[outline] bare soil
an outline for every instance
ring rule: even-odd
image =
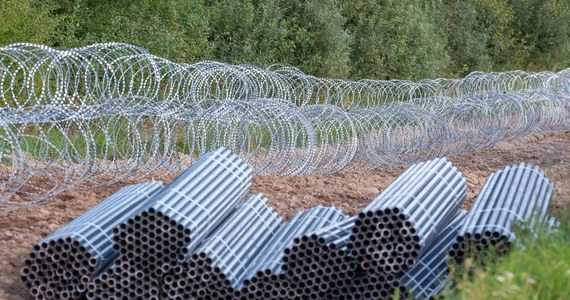
[[[0,299],[27,299],[27,293],[19,282],[19,270],[23,260],[34,244],[84,212],[110,195],[124,185],[137,182],[130,180],[91,190],[73,190],[62,193],[46,204],[8,213],[0,211]],[[348,214],[354,214],[360,210],[404,171],[404,167],[389,169],[380,169],[366,173],[342,173],[328,176],[322,175],[280,176],[261,176],[254,178],[250,193],[261,192],[267,196],[271,205],[283,216],[287,218],[296,212],[317,205],[335,205]],[[570,202],[570,132],[535,135],[497,144],[492,147],[448,158],[465,174],[468,180],[468,195],[464,207],[469,208],[488,175],[500,168],[519,162],[527,162],[539,165],[556,184],[551,210],[559,210]],[[165,182],[173,179],[168,177]]]

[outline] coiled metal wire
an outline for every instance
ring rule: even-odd
[[[117,43],[96,44],[85,47],[59,50],[40,45],[21,43],[0,47],[0,206],[15,208],[45,201],[59,192],[73,188],[90,188],[133,177],[158,176],[182,171],[208,151],[225,146],[253,166],[255,174],[279,174],[290,175],[314,173],[328,174],[344,171],[364,171],[384,166],[408,165],[421,161],[490,146],[498,142],[542,131],[568,130],[570,126],[570,69],[559,72],[530,72],[518,71],[495,73],[476,72],[459,79],[432,79],[415,82],[399,80],[364,80],[354,81],[310,76],[293,67],[280,65],[263,68],[251,65],[232,65],[219,62],[204,61],[192,64],[175,63],[153,55],[144,49],[132,45]]]

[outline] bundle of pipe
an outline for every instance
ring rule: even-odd
[[[455,241],[459,231],[467,216],[467,211],[461,210],[456,213],[443,231],[437,236],[436,240],[422,256],[415,265],[402,275],[399,279],[401,286],[405,287],[407,292],[413,296],[413,298],[418,300],[425,299],[430,299],[440,293],[449,281],[447,261],[448,257],[447,252]]]
[[[111,262],[118,254],[113,248],[112,229],[126,220],[146,206],[150,197],[162,187],[162,182],[150,182],[141,184],[126,186],[97,205],[35,245],[25,262],[21,272],[21,279],[30,292],[31,296],[37,299],[76,299],[85,294],[88,282],[103,268]]]
[[[453,165],[444,158],[414,164],[400,176],[383,192],[378,196],[358,215],[348,247],[360,266],[370,274],[387,273],[397,273],[405,271],[415,263],[417,259],[443,229],[451,216],[457,209],[464,199],[466,194],[466,179]]]
[[[238,205],[249,189],[252,177],[252,169],[240,159],[225,148],[220,148],[205,155],[173,181],[150,199],[153,203],[150,207],[113,230],[115,244],[113,248],[120,252],[122,260],[128,265],[129,270],[127,278],[109,272],[106,277],[108,281],[120,282],[120,287],[131,286],[147,295],[157,295],[163,273],[163,265],[172,266],[181,261],[197,247],[204,238],[222,222]],[[151,290],[145,290],[134,274],[138,274],[138,270],[148,277],[143,287],[151,287]],[[96,292],[110,286],[108,282],[100,281],[100,286],[91,286]],[[118,293],[118,298],[125,298],[124,294]],[[93,293],[96,299],[100,293]],[[121,291],[124,289],[120,288],[115,290]]]
[[[372,275],[364,273],[354,277],[346,279],[342,285],[339,288],[338,294],[334,295],[340,300],[357,299],[369,300],[370,299],[391,299],[398,287],[401,295],[406,295],[406,288],[402,286],[399,286],[399,282],[394,274],[380,274]],[[403,299],[408,299],[404,296]]]
[[[259,300],[263,299],[280,300],[288,299],[293,300],[306,300],[303,296],[298,293],[299,289],[297,283],[292,282],[287,278],[283,276],[272,274],[264,279],[258,281],[258,278],[254,277],[251,281],[255,281],[240,291],[241,296],[240,300],[247,300],[252,299]],[[250,288],[254,283],[257,293],[251,293]]]
[[[191,260],[167,273],[164,277],[163,285],[164,299],[233,299],[239,297],[238,289],[246,275],[247,267],[258,252],[275,233],[281,225],[282,219],[274,210],[267,205],[267,198],[260,194],[255,194],[239,207],[191,256]]]
[[[289,280],[297,285],[298,289],[297,293],[304,299],[320,299],[329,298],[338,293],[338,289],[346,279],[352,278],[355,274],[356,264],[354,258],[348,255],[346,248],[356,217],[352,217],[316,231],[314,233],[295,238],[291,247],[285,249],[283,259],[284,263],[282,267],[286,274]]]
[[[103,300],[112,299],[137,299],[158,300],[160,296],[159,293],[160,289],[159,282],[150,274],[146,273],[126,259],[119,258],[114,261],[112,265],[89,283],[87,287],[86,299],[93,299]]]
[[[302,299],[300,295],[295,292],[299,289],[289,285],[294,284],[289,282],[282,268],[284,262],[283,257],[287,248],[291,247],[295,238],[315,231],[319,229],[344,220],[346,217],[340,210],[335,207],[329,207],[317,206],[305,211],[297,213],[294,217],[281,227],[275,235],[259,253],[249,266],[246,278],[240,287],[244,299],[280,299],[286,297],[296,299]]]
[[[531,229],[536,221],[543,223],[555,184],[537,167],[526,163],[509,166],[490,175],[477,198],[473,207],[459,233],[448,255],[460,262],[468,255],[473,254],[481,260],[487,253],[492,252],[497,255],[502,255],[510,249],[510,244],[515,236],[512,230],[515,223],[519,221],[530,221]]]

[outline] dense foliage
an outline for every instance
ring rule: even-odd
[[[402,0],[138,0],[2,0],[0,7],[0,45],[16,42],[33,42],[59,47],[74,47],[100,42],[119,41],[143,46],[155,54],[179,62],[192,62],[208,59],[225,61],[231,63],[248,63],[264,66],[276,63],[291,64],[313,75],[348,78],[413,79],[460,76],[475,70],[500,70],[515,69],[538,70],[557,70],[570,66],[570,0],[432,0],[424,1]]]

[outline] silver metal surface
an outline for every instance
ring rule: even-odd
[[[512,165],[491,174],[485,183],[460,231],[455,243],[449,253],[453,257],[459,261],[472,254],[481,259],[490,254],[497,255],[503,254],[509,250],[512,242],[516,237],[512,227],[518,222],[527,222],[532,230],[535,223],[540,224],[544,222],[547,209],[553,194],[554,184],[537,166],[525,163]]]
[[[117,267],[122,273],[108,269],[107,281],[100,280],[100,285],[93,288],[105,291],[117,290],[108,282],[109,278],[123,288],[114,293],[120,298],[128,297],[129,291],[138,290],[145,295],[159,297],[164,271],[181,263],[199,247],[205,238],[227,219],[247,194],[252,178],[252,169],[240,159],[228,150],[222,147],[203,156],[187,170],[151,198],[152,205],[114,229],[114,247],[121,255],[122,264]],[[145,280],[138,280],[131,274],[144,273]],[[94,292],[96,300],[101,295]]]
[[[357,267],[356,260],[350,256],[346,248],[356,217],[351,217],[338,222],[309,234],[294,238],[292,246],[284,250],[282,269],[285,270],[286,278],[297,286],[296,294],[303,299],[320,299],[330,295],[339,295],[341,287],[345,286],[345,281],[355,276]]]
[[[284,258],[286,254],[287,249],[293,245],[296,238],[305,235],[322,228],[346,219],[346,217],[340,210],[335,207],[329,207],[317,206],[294,215],[288,222],[281,226],[273,238],[268,241],[267,244],[252,261],[247,271],[247,275],[240,288],[243,296],[247,299],[257,299],[264,296],[278,298],[280,297],[280,287],[287,277],[283,269],[285,262]],[[292,292],[294,297],[299,297],[298,293]]]
[[[252,181],[252,168],[226,148],[220,148],[205,155],[167,186],[154,182],[126,187],[37,244],[27,258],[21,271],[23,282],[34,299],[208,299],[370,299],[391,298],[398,288],[402,296],[426,300],[438,294],[449,280],[447,273],[447,255],[461,261],[465,253],[473,252],[483,258],[493,250],[500,254],[505,252],[515,237],[511,229],[515,221],[528,221],[530,230],[545,223],[547,228],[557,227],[555,218],[545,216],[554,185],[537,167],[527,164],[510,166],[489,176],[469,215],[457,210],[466,196],[466,179],[446,158],[428,161],[411,166],[357,215],[348,217],[335,207],[317,206],[296,214],[284,225],[280,216],[268,206],[266,198],[260,194],[253,195],[243,202]]]
[[[213,232],[192,255],[189,261],[173,267],[168,271],[163,279],[163,299],[212,299],[238,296],[241,285],[247,274],[247,269],[257,254],[275,234],[281,225],[283,219],[267,205],[267,199],[261,194],[255,194],[249,200],[239,206],[236,211]],[[202,289],[206,290],[203,296],[198,296],[191,293]]]
[[[448,251],[455,241],[459,231],[467,216],[467,212],[462,210],[456,213],[451,221],[446,225],[445,229],[441,232],[414,266],[404,273],[399,279],[400,285],[406,287],[407,292],[416,300],[431,299],[442,291],[450,281],[447,264],[448,256]]]
[[[350,237],[350,242],[347,246],[351,253],[356,258],[358,265],[371,274],[384,273],[399,273],[405,271],[412,266],[445,227],[452,216],[465,199],[466,191],[466,179],[447,159],[443,158],[424,162],[413,165],[401,175],[359,213]]]
[[[84,293],[88,282],[117,257],[118,253],[113,250],[112,229],[147,207],[151,204],[150,199],[162,186],[162,182],[148,182],[124,187],[97,205],[36,244],[27,258],[21,271],[21,277],[22,281],[36,299],[77,299]]]

